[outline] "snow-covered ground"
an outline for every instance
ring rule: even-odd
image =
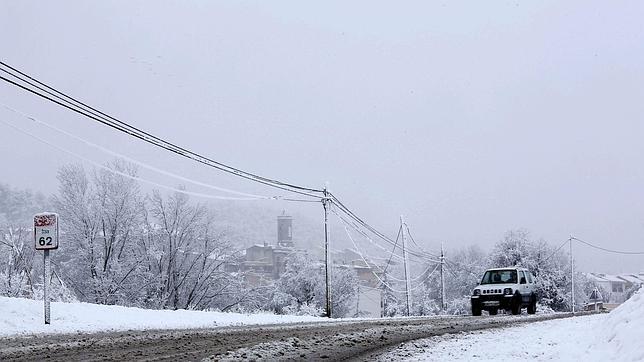
[[[246,314],[179,310],[175,311],[167,310],[149,310],[116,306],[109,306],[84,303],[65,303],[55,302],[51,303],[51,324],[45,326],[43,316],[43,302],[29,299],[0,297],[0,336],[6,336],[20,334],[49,333],[63,333],[132,330],[199,328],[204,328],[220,326],[269,324],[314,321],[325,321],[325,318],[302,316],[284,316],[269,314]]]
[[[514,327],[448,335],[409,342],[382,356],[379,360],[450,361],[509,361],[529,359],[539,361],[555,360],[560,361],[644,361],[644,289],[610,313],[524,324]],[[52,325],[43,325],[43,302],[28,299],[0,297],[0,337],[21,334],[90,332],[107,331],[159,329],[204,328],[219,326],[268,324],[295,322],[327,321],[323,318],[296,316],[280,316],[269,314],[248,314],[190,311],[148,310],[115,306],[106,306],[83,303],[52,303]]]
[[[381,360],[438,361],[504,361],[527,360],[546,361],[550,360],[563,361],[644,361],[644,290],[640,290],[636,295],[611,313],[598,315],[586,316],[526,324],[515,327],[450,335],[414,341],[402,345],[396,350],[384,356]]]

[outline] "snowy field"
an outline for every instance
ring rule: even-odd
[[[267,324],[318,321],[324,321],[328,319],[308,316],[288,316],[268,314],[247,314],[178,310],[151,310],[113,306],[98,305],[85,303],[65,303],[55,302],[51,303],[51,325],[45,325],[43,318],[43,302],[29,299],[0,297],[0,337],[21,334],[93,332],[104,331],[162,329],[207,328],[222,326]]]
[[[540,322],[502,329],[464,333],[419,340],[407,343],[386,355],[380,360],[433,361],[514,361],[518,360],[553,361],[644,361],[644,291],[641,291],[611,313]]]

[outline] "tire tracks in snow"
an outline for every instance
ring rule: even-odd
[[[0,338],[0,360],[15,360],[19,361],[42,360],[58,361],[87,360],[189,361],[207,359],[212,361],[223,360],[370,360],[403,342],[451,333],[503,327],[545,320],[570,317],[568,313],[538,315],[465,317],[443,316],[376,319],[253,326],[212,328],[206,329],[134,331],[80,334],[35,335],[6,338]]]

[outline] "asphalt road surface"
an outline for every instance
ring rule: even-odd
[[[224,327],[212,329],[138,331],[85,334],[66,334],[29,336],[9,338],[0,338],[0,360],[28,361],[33,360],[66,361],[83,360],[155,361],[230,360],[342,360],[367,361],[407,341],[450,333],[502,327],[550,319],[571,317],[571,314],[546,314],[513,316],[508,315],[475,317],[463,316],[418,317],[353,321],[339,321],[240,327]]]

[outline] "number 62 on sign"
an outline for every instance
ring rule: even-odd
[[[37,250],[58,249],[58,215],[55,213],[43,213],[34,215],[34,233],[35,249]]]

